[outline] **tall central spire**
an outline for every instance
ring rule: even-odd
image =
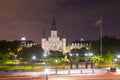
[[[57,30],[56,27],[56,23],[55,18],[54,16],[52,26],[52,30]]]

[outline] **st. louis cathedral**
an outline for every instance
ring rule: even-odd
[[[56,21],[55,23],[55,18],[53,18],[52,29],[51,30],[51,34],[49,38],[48,36],[48,39],[44,37],[42,39],[42,48],[43,48],[45,52],[49,53],[50,50],[55,51],[59,51],[63,53],[64,55],[66,52],[66,38],[64,37],[62,38],[58,37],[57,32],[58,34],[57,30]]]

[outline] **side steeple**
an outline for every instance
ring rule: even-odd
[[[56,27],[56,23],[55,18],[54,16],[52,26],[52,30],[57,30]]]

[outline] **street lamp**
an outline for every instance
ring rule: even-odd
[[[93,68],[93,60],[91,58],[91,68]],[[89,57],[92,57],[94,54],[93,53],[89,53]]]
[[[76,67],[78,70],[78,58],[79,54],[77,52],[76,57]]]
[[[36,58],[36,56],[32,56],[32,60],[35,60]]]
[[[34,61],[36,58],[36,56],[32,56],[32,61],[33,67],[34,69]]]
[[[88,68],[88,58],[93,56],[93,53],[85,53],[86,60],[85,61],[85,68]],[[91,59],[91,68],[93,68],[93,61]]]
[[[117,55],[117,58],[120,58],[120,55]]]
[[[47,64],[46,60],[47,56],[47,54],[45,52],[44,55],[43,55],[45,59],[45,64]]]
[[[114,65],[116,66],[118,59],[116,57],[114,60]]]
[[[117,62],[118,60],[119,59],[115,58],[114,61]]]
[[[57,59],[55,60],[56,66],[56,75],[57,73],[57,66],[58,60]]]
[[[85,63],[85,68],[88,68],[88,53],[85,53],[85,58],[86,56]]]
[[[93,53],[88,53],[89,57],[93,56]]]
[[[120,58],[120,54],[117,54],[116,59],[114,61],[117,63],[115,64],[119,64]]]
[[[72,56],[73,56],[70,52],[69,57],[70,55],[70,69],[72,69]]]
[[[48,54],[44,53],[44,57],[47,57],[47,55]]]
[[[15,63],[16,63],[16,59],[17,55],[14,55],[15,59]]]
[[[49,69],[47,67],[45,70],[46,78],[46,80],[48,80]]]

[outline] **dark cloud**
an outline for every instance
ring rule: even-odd
[[[20,39],[20,38],[24,33],[26,35],[28,39],[31,39],[38,42],[39,43],[41,43],[42,33],[42,32],[44,28],[46,32],[46,36],[49,36],[52,22],[52,19],[55,15],[56,19],[57,27],[59,35],[62,36],[64,32],[66,35],[68,43],[69,42],[77,39],[77,40],[81,38],[83,36],[87,39],[93,40],[99,38],[99,28],[94,26],[95,21],[99,19],[100,16],[103,16],[103,35],[115,36],[120,37],[119,33],[118,29],[119,31],[120,21],[120,0],[0,0],[0,39],[13,40]]]

